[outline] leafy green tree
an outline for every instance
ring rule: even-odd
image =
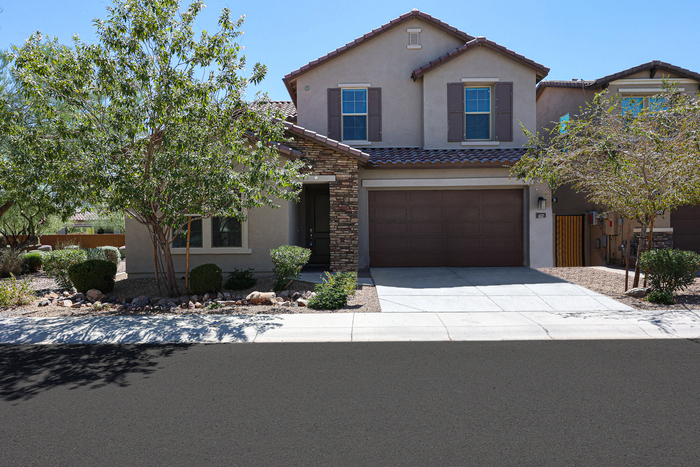
[[[283,138],[283,128],[262,97],[253,103],[245,102],[245,91],[249,83],[259,84],[266,72],[264,65],[254,64],[249,77],[242,76],[246,62],[236,41],[244,18],[232,22],[228,8],[221,12],[218,32],[211,34],[203,30],[197,39],[192,26],[205,5],[197,0],[183,10],[177,0],[116,0],[106,21],[96,20],[98,43],[86,45],[75,38],[73,47],[62,46],[57,40],[43,40],[40,33],[33,34],[24,46],[16,50],[16,75],[32,97],[60,102],[71,110],[71,119],[54,120],[57,139],[79,147],[81,164],[93,168],[93,184],[110,210],[123,212],[148,228],[152,238],[156,273],[165,270],[168,291],[172,296],[179,293],[170,247],[173,240],[186,224],[187,214],[196,214],[202,217],[229,216],[244,219],[245,209],[275,205],[279,200],[295,200],[300,190],[299,173],[302,161],[281,161],[274,145]]]
[[[6,53],[0,53],[0,226],[7,240],[15,249],[31,246],[47,224],[55,225],[57,219],[68,217],[81,205],[85,196],[77,164],[71,156],[71,145],[66,142],[60,142],[53,138],[53,124],[49,121],[66,117],[59,105],[48,106],[34,105],[41,100],[29,98],[22,93],[21,85],[11,70],[12,56]],[[26,235],[26,240],[17,242],[15,238],[7,238],[8,235]]]
[[[653,219],[682,205],[700,203],[700,98],[696,95],[682,94],[666,83],[662,93],[648,98],[648,105],[630,107],[630,102],[604,92],[598,94],[574,119],[557,125],[546,135],[533,134],[524,130],[529,139],[527,154],[512,168],[512,175],[522,179],[547,183],[551,189],[570,184],[577,192],[585,193],[590,201],[641,223],[643,233],[649,228],[649,248],[653,234]],[[634,286],[638,286],[640,269],[636,262]],[[638,258],[645,248],[640,242]]]

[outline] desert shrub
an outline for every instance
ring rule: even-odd
[[[210,263],[193,268],[189,275],[190,288],[194,294],[215,293],[219,292],[222,288],[223,277],[221,268],[214,264]]]
[[[84,250],[64,249],[47,252],[44,256],[44,260],[43,267],[45,272],[51,277],[55,279],[60,288],[70,290],[73,285],[68,274],[68,269],[71,265],[83,262],[87,260],[86,252]]]
[[[675,303],[672,292],[664,291],[652,290],[646,298],[650,302],[654,303],[667,305],[671,305]]]
[[[241,290],[249,288],[253,286],[257,283],[257,279],[253,275],[250,269],[242,270],[238,269],[234,269],[229,275],[225,283],[224,288],[232,290]]]
[[[31,285],[31,281],[25,280],[17,281],[14,275],[10,275],[10,279],[0,282],[0,306],[18,306],[30,304],[35,295]]]
[[[292,281],[300,277],[302,268],[306,265],[310,257],[311,251],[301,247],[288,245],[284,245],[276,249],[270,251],[271,258],[273,263],[273,271],[275,278],[275,282],[273,287],[275,291],[285,290]]]
[[[41,267],[43,263],[43,255],[39,252],[29,252],[24,255],[23,260],[23,268],[32,273],[37,272]]]
[[[348,296],[354,294],[357,284],[357,274],[349,272],[334,275],[330,273],[326,272],[322,283],[315,286],[316,295],[311,298],[308,303],[308,307],[315,309],[332,310],[339,309],[346,305]]]
[[[65,240],[60,240],[55,243],[53,250],[66,250],[66,249],[70,250],[81,249],[81,245],[77,242],[73,240],[67,239]]]
[[[68,269],[68,274],[71,281],[75,287],[79,292],[84,293],[91,289],[97,289],[104,293],[110,292],[114,289],[115,279],[117,268],[113,262],[100,259],[93,259],[71,265]]]
[[[97,259],[105,261],[109,261],[109,259],[107,253],[103,250],[96,248],[93,248],[85,250],[87,260],[97,260]]]
[[[108,260],[118,265],[121,261],[121,257],[120,252],[118,248],[113,246],[102,246],[97,248],[103,251],[107,254]]]
[[[8,277],[12,275],[17,276],[22,273],[22,269],[23,259],[20,251],[7,248],[2,248],[0,251],[0,277]]]
[[[123,261],[126,257],[126,247],[124,246],[120,247],[118,249],[120,256],[120,257]]]
[[[687,287],[693,283],[697,273],[700,269],[700,255],[690,251],[666,249],[655,249],[646,251],[640,255],[640,267],[644,272],[651,287],[654,291],[674,293]]]

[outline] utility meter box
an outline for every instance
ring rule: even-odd
[[[620,229],[619,222],[619,215],[616,213],[609,213],[606,219],[602,220],[604,227],[604,235],[610,235],[615,236],[619,234]]]

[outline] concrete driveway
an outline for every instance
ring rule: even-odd
[[[584,311],[628,311],[632,308],[608,297],[580,286],[526,267],[504,267],[500,268],[370,268],[383,312],[515,312],[532,311],[561,312]]]

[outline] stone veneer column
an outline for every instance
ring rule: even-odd
[[[357,272],[359,251],[358,226],[358,166],[359,162],[355,159],[310,141],[295,136],[295,140],[288,143],[289,146],[304,153],[303,160],[307,161],[313,168],[305,173],[312,175],[335,175],[336,181],[329,183],[330,199],[330,269],[335,272]]]

